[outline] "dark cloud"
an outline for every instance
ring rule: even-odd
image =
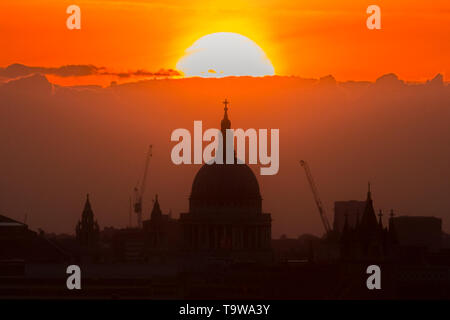
[[[324,76],[319,79],[319,84],[322,85],[328,85],[335,86],[337,83],[336,79],[331,75],[326,75],[328,76]]]
[[[95,66],[91,65],[67,65],[59,67],[38,67],[28,66],[21,64],[12,64],[4,68],[0,68],[0,76],[8,78],[14,78],[21,77],[37,73],[50,75],[54,75],[62,77],[81,76],[85,76],[97,74],[105,68],[99,68]]]
[[[432,79],[427,81],[427,85],[428,84],[432,86],[443,86],[444,84],[443,75],[439,73]]]
[[[161,69],[156,72],[152,72],[141,69],[135,71],[123,72],[113,72],[108,70],[104,67],[99,67],[92,65],[66,65],[58,67],[36,67],[19,64],[12,64],[4,68],[0,68],[0,77],[8,78],[11,79],[26,76],[37,73],[47,75],[53,75],[61,77],[74,77],[95,75],[116,76],[120,78],[139,77],[169,77],[178,76],[182,75],[178,71],[171,69]]]
[[[159,71],[155,72],[151,72],[146,70],[140,69],[139,70],[126,72],[121,72],[119,73],[115,72],[111,72],[105,71],[98,74],[116,76],[121,78],[136,77],[166,77],[181,76],[181,73],[176,70],[172,69],[160,69]]]
[[[379,86],[396,87],[403,85],[404,83],[403,81],[399,79],[397,75],[393,73],[391,73],[383,75],[376,79],[375,84]]]

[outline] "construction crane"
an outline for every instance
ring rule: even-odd
[[[152,145],[150,145],[149,148],[145,161],[144,171],[140,187],[138,187],[139,183],[139,180],[134,190],[134,212],[136,213],[137,217],[137,223],[139,228],[143,227],[142,226],[142,214],[143,202],[143,198],[145,191],[146,186],[148,169],[149,165],[150,159],[152,156]]]
[[[312,176],[311,171],[307,162],[301,159],[300,163],[301,165],[304,169],[315,200],[321,219],[327,235],[331,233],[331,228],[328,220],[327,217],[326,211],[323,205],[321,200],[317,189]]]

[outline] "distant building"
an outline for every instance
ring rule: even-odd
[[[112,244],[114,255],[114,260],[124,262],[140,262],[144,261],[145,257],[145,246],[144,248],[145,240],[145,235],[142,229],[134,228],[128,228],[119,230],[115,233],[112,239]]]
[[[52,242],[47,239],[43,233],[39,234],[30,230],[27,225],[2,215],[0,215],[0,270],[3,262],[11,260],[29,262],[64,262],[69,260],[71,258],[67,254]]]
[[[76,229],[76,237],[80,245],[85,247],[89,247],[97,245],[99,240],[99,228],[98,224],[96,220],[94,220],[94,216],[89,198],[89,194],[88,193],[86,200],[84,208],[81,219],[77,224]]]
[[[180,230],[177,220],[172,218],[169,214],[163,214],[161,210],[158,198],[156,194],[150,219],[143,221],[143,226],[145,237],[147,255],[150,256],[155,253],[167,253],[172,250],[172,251],[178,248],[180,237]]]
[[[366,203],[365,201],[349,200],[351,201],[336,201],[334,204],[334,215],[333,230],[337,232],[337,233],[341,233],[344,227],[345,221],[347,219],[348,226],[351,228],[355,228],[365,209]]]
[[[179,221],[182,233],[182,243],[184,251],[210,256],[229,257],[234,260],[258,260],[270,257],[271,249],[271,214],[262,212],[262,199],[257,178],[251,169],[245,164],[237,164],[236,158],[233,164],[205,164],[199,170],[194,179],[189,200],[189,212],[181,214]],[[221,130],[224,137],[226,130],[231,128],[231,122],[228,117],[227,110],[227,101],[225,101],[224,117],[221,123]],[[223,141],[223,155],[226,154],[226,141]]]
[[[262,199],[257,179],[252,170],[245,164],[238,164],[235,158],[234,164],[205,164],[199,170],[194,179],[189,200],[189,211],[181,214],[179,219],[173,219],[168,215],[162,213],[157,195],[156,196],[150,219],[143,222],[143,229],[123,229],[114,236],[114,249],[119,260],[150,260],[162,258],[176,253],[180,256],[189,257],[206,258],[240,261],[257,261],[271,259],[271,215],[262,211]],[[228,117],[226,101],[224,116],[221,125],[222,132],[231,127],[231,122]],[[222,146],[225,155],[226,146],[224,141]]]
[[[24,259],[28,257],[29,251],[29,246],[30,234],[31,232],[26,224],[17,221],[2,215],[0,215],[0,260],[7,259]]]
[[[345,260],[374,260],[407,261],[412,264],[424,263],[433,254],[440,253],[442,245],[442,222],[440,218],[418,216],[414,217],[408,216],[393,217],[395,213],[391,210],[388,226],[384,227],[382,221],[382,211],[378,215],[378,221],[373,207],[373,203],[369,186],[366,202],[356,201],[343,201],[335,203],[335,217],[334,228],[336,237],[340,244],[340,259]],[[362,204],[365,205],[360,216]],[[343,218],[343,226],[341,226]]]
[[[149,219],[143,221],[143,228],[128,228],[119,230],[115,232],[112,238],[112,245],[116,261],[129,262],[138,262],[160,260],[170,257],[179,252],[180,246],[180,231],[178,220],[171,218],[169,214],[163,214],[159,202],[157,194],[154,201],[152,212]]]
[[[395,228],[395,232],[397,243],[400,246],[421,247],[426,249],[426,250],[435,252],[440,250],[442,241],[442,222],[441,218],[420,216],[399,216],[397,217],[393,217],[390,222],[390,228]]]
[[[361,219],[357,219],[355,226],[351,227],[348,222],[348,215],[345,216],[344,226],[340,236],[341,250],[341,258],[345,260],[376,260],[383,259],[387,254],[387,245],[389,240],[388,229],[383,227],[382,220],[382,215],[380,211],[378,223],[373,204],[369,183],[369,189],[367,193],[367,198],[365,202],[365,207]]]

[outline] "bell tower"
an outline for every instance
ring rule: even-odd
[[[76,235],[77,239],[82,246],[89,246],[97,244],[99,239],[99,228],[98,224],[96,220],[94,220],[94,216],[89,197],[89,194],[87,194],[84,208],[81,219],[78,223],[76,227]]]

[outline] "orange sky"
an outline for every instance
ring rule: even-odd
[[[421,1],[417,0],[387,0],[364,1],[359,0],[323,1],[256,0],[244,1],[208,1],[164,0],[156,1],[134,0],[72,0],[68,1],[2,0],[0,4],[0,68],[16,62],[33,66],[54,67],[70,64],[91,64],[108,68],[117,72],[142,69],[152,71],[175,68],[176,62],[183,56],[184,50],[200,37],[210,33],[225,31],[239,33],[248,37],[260,45],[272,62],[277,75],[292,75],[317,78],[331,73],[339,80],[374,80],[382,74],[394,72],[402,79],[412,81],[423,81],[443,72],[446,81],[450,81],[450,2],[446,0]],[[366,28],[366,7],[371,4],[380,5],[382,17],[382,30],[371,31]],[[80,5],[82,13],[82,30],[67,30],[65,23],[68,16],[65,11],[69,4]],[[87,83],[82,79],[59,79],[61,83]]]

